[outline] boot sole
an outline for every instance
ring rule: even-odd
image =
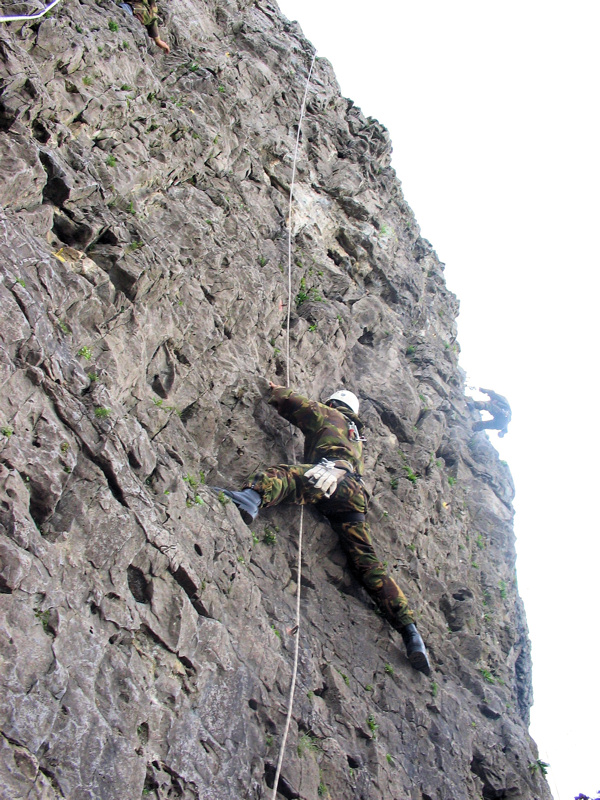
[[[419,651],[415,651],[408,656],[411,666],[416,670],[428,675],[432,672],[426,655]]]
[[[251,513],[239,505],[231,495],[231,491],[218,487],[210,486],[211,489],[216,492],[223,493],[236,507],[240,513],[243,521],[248,525],[253,522],[257,514],[252,515]]]

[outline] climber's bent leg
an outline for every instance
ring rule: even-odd
[[[211,487],[216,491],[220,492],[234,502],[246,524],[250,524],[256,517],[260,508],[276,505],[286,502],[300,504],[317,502],[323,499],[323,492],[315,488],[309,481],[304,479],[304,474],[315,465],[280,465],[252,474],[240,492],[216,487]]]
[[[262,499],[261,507],[269,507],[285,503],[300,504],[315,503],[323,498],[323,492],[315,488],[303,475],[315,465],[309,464],[302,465],[278,465],[257,472],[250,476],[244,485],[244,489],[251,489],[259,493]]]
[[[394,628],[399,631],[406,626],[415,622],[414,615],[410,608],[406,597],[396,582],[388,575],[385,567],[378,559],[373,546],[368,523],[364,522],[348,522],[340,524],[333,522],[332,524],[348,556],[353,570]]]
[[[383,564],[378,560],[371,541],[369,527],[366,522],[348,522],[340,525],[334,524],[334,528],[338,534],[348,555],[354,570],[358,575],[369,593],[377,603],[393,627],[401,633],[406,649],[406,654],[413,668],[427,675],[431,673],[425,645],[415,625],[414,615],[403,592],[398,585],[387,573]]]

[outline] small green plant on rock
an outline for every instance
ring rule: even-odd
[[[87,75],[85,76],[84,76],[82,80],[85,86],[91,86],[93,83],[93,77]]]
[[[384,667],[385,672],[390,675],[394,675],[394,668],[391,664],[387,663],[386,663]]]
[[[106,158],[105,163],[108,167],[115,167],[117,163],[115,156],[111,154]]]
[[[51,634],[52,632],[50,626],[50,611],[51,610],[47,609],[43,611],[37,607],[34,611],[36,618],[40,620],[43,629],[46,634]]]
[[[317,739],[308,732],[304,732],[300,736],[297,747],[297,752],[299,757],[303,757],[307,753],[320,751],[320,748]]]
[[[379,726],[374,718],[373,714],[369,714],[367,721],[367,725],[369,729],[373,735],[373,738],[377,738],[377,733]]]
[[[263,540],[264,543],[270,545],[274,545],[277,540],[276,534],[274,530],[267,526],[264,531]]]
[[[413,483],[417,484],[418,476],[412,469],[408,464],[404,464],[402,467],[406,474],[406,478]]]
[[[94,409],[94,413],[97,418],[107,418],[111,413],[111,409],[107,407],[97,407]]]
[[[390,488],[395,491],[396,489],[397,491],[398,485],[399,483],[398,478],[392,478],[390,481]]]
[[[450,486],[454,486],[456,484],[457,480],[456,478],[452,476],[448,476],[447,481],[448,479],[448,483]]]
[[[89,361],[91,359],[92,355],[92,351],[89,347],[85,346],[82,346],[79,350],[77,354],[79,356],[84,358]]]
[[[490,684],[495,684],[496,680],[488,668],[483,667],[479,670],[482,675],[483,679]]]
[[[346,685],[349,686],[350,680],[349,682],[349,677],[343,672],[340,669],[336,668],[336,670],[340,675],[343,679]]]
[[[186,502],[186,506],[189,508],[195,505],[197,506],[201,506],[206,504],[205,502],[199,495],[195,495],[193,501],[188,499]]]
[[[110,19],[108,22],[108,27],[111,32],[116,32],[119,30],[119,26],[114,20]]]
[[[223,491],[220,491],[218,495],[218,501],[224,506],[230,503],[230,498],[229,498],[225,495]]]
[[[304,277],[302,277],[300,283],[300,287],[295,299],[296,306],[298,307],[308,300],[308,293],[306,285],[306,281]]]
[[[538,771],[544,776],[546,776],[549,767],[549,763],[545,762],[538,758],[537,760],[529,763],[529,768],[532,774],[534,774]]]

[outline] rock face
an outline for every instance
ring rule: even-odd
[[[400,641],[353,578],[333,532],[311,507],[305,512],[299,672],[292,724],[279,789],[281,797],[440,800],[551,797],[526,728],[531,700],[529,638],[515,579],[511,476],[484,433],[473,433],[456,343],[457,300],[445,287],[442,265],[420,231],[390,164],[391,145],[387,131],[341,96],[329,62],[317,59],[302,130],[294,210],[292,293],[287,288],[288,195],[295,138],[312,47],[270,0],[184,0],[167,5],[162,29],[173,53],[163,58],[139,24],[108,0],[66,0],[39,23],[3,25],[0,31],[1,78],[0,123],[0,319],[0,682],[0,794],[3,799],[269,798],[285,716],[293,658],[299,510],[288,506],[262,512],[251,528],[207,486],[237,487],[256,466],[292,460],[290,429],[266,403],[267,378],[286,383],[286,318],[290,299],[291,384],[318,399],[343,385],[358,392],[366,428],[370,518],[379,553],[411,599],[434,666],[429,679],[409,667]]]

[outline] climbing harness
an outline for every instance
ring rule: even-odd
[[[292,633],[295,637],[294,658],[287,713],[273,786],[272,800],[276,800],[277,791],[292,714],[298,667],[300,635],[301,564],[302,556],[303,526],[304,508],[301,505],[298,542],[297,567],[296,620]],[[288,295],[286,341],[286,387],[290,387],[290,328],[292,297],[292,218],[294,185],[302,123],[304,117],[309,87],[316,56],[316,50],[313,55],[306,82],[300,113],[293,162],[289,199],[288,228]]]
[[[25,21],[38,19],[51,10],[61,1],[59,0],[54,0],[42,10],[34,14],[30,15],[8,16],[0,16],[0,22]]]

